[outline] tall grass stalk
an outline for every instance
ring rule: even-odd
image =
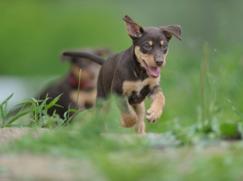
[[[202,125],[204,125],[205,126],[209,120],[209,113],[208,98],[206,88],[207,84],[208,66],[209,52],[208,45],[206,42],[203,47],[203,56],[200,68],[200,89],[201,107],[201,115],[202,113],[201,119]]]
[[[8,114],[8,110],[7,109],[9,100],[13,97],[13,94],[9,95],[1,104],[0,102],[0,127],[3,127],[1,128],[5,127],[6,122]]]

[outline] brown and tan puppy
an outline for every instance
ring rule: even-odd
[[[159,118],[162,114],[165,102],[164,95],[160,88],[160,73],[161,69],[165,64],[168,51],[168,46],[170,39],[174,36],[179,39],[181,39],[181,28],[177,25],[173,25],[158,27],[146,27],[144,28],[136,23],[129,17],[125,15],[124,19],[128,33],[131,38],[133,43],[131,47],[122,52],[112,56],[103,64],[98,77],[97,94],[98,98],[105,98],[113,92],[122,98],[124,106],[122,112],[121,124],[125,127],[131,127],[135,126],[136,131],[141,134],[145,133],[145,125],[144,121],[145,115],[149,122],[153,122]],[[152,98],[152,104],[145,114],[144,99],[149,96]]]
[[[110,53],[110,51],[106,49],[98,49],[96,50],[69,51],[63,52],[62,57],[64,60],[69,61],[71,65],[70,70],[66,76],[62,79],[58,81],[52,83],[43,90],[37,98],[43,100],[47,97],[49,98],[49,102],[57,96],[61,95],[60,99],[58,100],[57,105],[51,108],[48,112],[51,116],[54,112],[60,115],[59,116],[63,118],[65,112],[70,109],[78,109],[80,110],[92,107],[95,103],[96,99],[96,95],[97,79],[99,71],[103,62],[103,59],[100,57],[107,57]]]

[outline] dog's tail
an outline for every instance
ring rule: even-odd
[[[72,60],[80,58],[85,58],[90,60],[100,65],[102,65],[105,61],[104,59],[99,56],[92,53],[86,52],[77,52],[67,51],[62,53],[62,57],[63,59],[67,59],[68,58]]]

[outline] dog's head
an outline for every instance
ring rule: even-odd
[[[85,58],[81,58],[77,56],[73,55],[69,55],[71,56],[64,56],[63,59],[69,61],[71,64],[71,68],[70,72],[74,79],[79,81],[82,86],[79,88],[95,88],[96,86],[98,75],[101,65],[98,64]],[[77,50],[77,52],[80,51],[89,53],[97,55],[102,57],[106,57],[110,55],[112,53],[107,49],[93,49],[95,50],[89,49],[85,49],[81,50]]]
[[[181,40],[181,27],[178,25],[171,25],[159,27],[146,27],[144,28],[132,20],[129,16],[126,16],[122,19],[125,21],[127,30],[130,37],[132,38],[134,47],[134,53],[137,59],[140,64],[146,71],[149,77],[153,77],[155,78],[159,77],[161,68],[166,62],[166,58],[168,51],[168,44],[173,35],[174,36]]]

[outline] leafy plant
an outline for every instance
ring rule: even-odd
[[[8,109],[7,111],[8,105],[9,100],[13,97],[13,94],[12,94],[6,98],[1,104],[0,102],[0,123],[1,127],[5,127],[6,121],[8,114]]]
[[[0,105],[0,122],[1,127],[23,126],[36,127],[45,127],[49,128],[58,126],[62,126],[69,123],[71,121],[72,117],[70,113],[74,114],[77,111],[73,109],[68,110],[64,115],[64,119],[61,119],[55,112],[51,115],[48,114],[48,112],[53,106],[58,107],[57,103],[60,98],[61,94],[55,98],[51,100],[47,97],[43,100],[38,100],[34,98],[24,101],[20,104],[13,110],[8,110],[7,106],[10,99],[12,98],[13,94],[12,94],[4,100]]]

